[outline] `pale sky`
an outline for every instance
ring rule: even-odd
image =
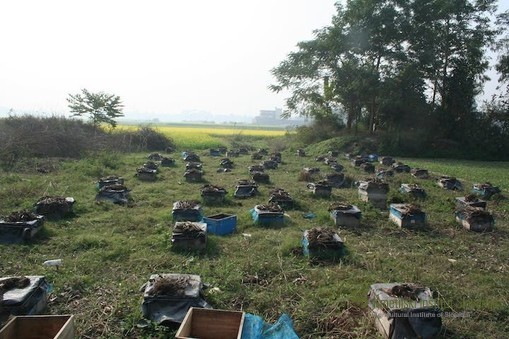
[[[261,110],[284,106],[284,95],[272,93],[267,87],[274,81],[270,73],[295,48],[296,42],[313,39],[312,31],[329,25],[335,12],[334,0],[183,0],[179,1],[165,0],[134,1],[130,0],[91,0],[85,1],[63,0],[8,0],[0,2],[0,107],[40,113],[59,114],[68,112],[66,99],[69,93],[76,94],[83,88],[93,91],[103,91],[121,96],[130,118],[134,112],[139,118],[158,117],[165,119],[189,110],[211,112],[210,121],[216,115],[233,115],[241,117],[253,117]],[[508,8],[507,0],[500,0],[500,7]]]
[[[283,107],[284,96],[273,93],[266,88],[274,81],[269,71],[278,65],[295,47],[297,42],[313,38],[312,31],[330,24],[335,11],[334,0],[184,0],[180,1],[162,0],[139,1],[121,0],[92,0],[84,1],[60,0],[18,0],[0,2],[0,107],[50,113],[68,113],[66,98],[69,93],[77,93],[83,88],[120,95],[125,105],[124,111],[146,116],[178,114],[186,110],[201,110],[223,115],[256,116],[260,110]]]

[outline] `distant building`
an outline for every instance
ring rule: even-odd
[[[282,119],[281,116],[283,112],[281,108],[276,108],[273,110],[260,110],[259,115],[253,118],[253,124],[259,125],[280,126],[291,126],[302,125],[306,123],[306,121],[301,119]]]

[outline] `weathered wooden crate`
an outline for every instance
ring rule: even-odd
[[[455,211],[455,218],[465,229],[476,232],[489,232],[493,230],[495,222],[493,216],[489,212],[482,209],[478,208],[467,207],[467,208]]]
[[[214,339],[240,339],[242,335],[242,331],[244,322],[244,312],[212,309],[207,309],[191,307],[188,311],[183,321],[176,334],[176,339],[189,339],[193,338]]]
[[[17,316],[11,319],[0,331],[0,339],[71,339],[75,337],[74,320],[74,315],[34,315],[32,316]]]
[[[389,216],[390,220],[394,221],[399,227],[410,228],[421,228],[425,225],[426,221],[426,214],[421,210],[409,204],[390,204],[390,211]]]
[[[233,233],[236,231],[237,220],[237,216],[229,214],[221,213],[222,214],[217,214],[203,218],[203,222],[207,223],[207,232],[212,234],[219,235],[225,235]]]
[[[349,205],[342,209],[334,209],[330,210],[331,217],[334,222],[335,226],[339,227],[343,226],[344,227],[350,227],[354,228],[360,226],[361,215],[361,211],[358,207],[353,205]]]
[[[227,194],[227,192],[224,188],[216,186],[210,185],[205,185],[201,190],[201,196],[204,202],[208,204],[220,204],[224,201]]]

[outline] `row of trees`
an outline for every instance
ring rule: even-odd
[[[345,6],[339,4],[331,25],[315,32],[315,39],[298,43],[296,51],[291,53],[272,71],[277,82],[269,87],[276,92],[287,90],[290,94],[286,101],[287,115],[296,114],[321,119],[337,118],[350,130],[364,129],[371,134],[378,130],[388,132],[400,141],[401,132],[411,130],[430,139],[441,138],[462,143],[470,143],[472,133],[480,127],[490,130],[483,132],[489,135],[509,135],[507,123],[507,108],[509,104],[507,93],[494,99],[481,111],[476,106],[476,98],[482,91],[489,65],[488,53],[489,49],[497,49],[501,54],[497,67],[503,81],[509,81],[509,38],[503,36],[503,29],[508,27],[509,14],[496,15],[496,0],[347,0]]]

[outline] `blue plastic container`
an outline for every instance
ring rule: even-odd
[[[237,219],[237,215],[223,214],[218,214],[202,218],[207,225],[207,232],[212,234],[219,235],[225,235],[233,233],[236,231]]]

